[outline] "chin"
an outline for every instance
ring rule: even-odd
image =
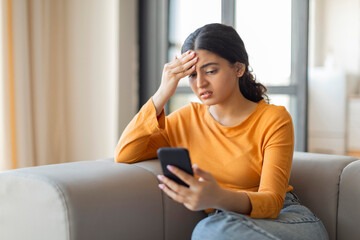
[[[204,100],[200,98],[200,100],[202,103],[203,104],[207,105],[208,106],[215,105],[218,103],[212,99],[206,99]]]

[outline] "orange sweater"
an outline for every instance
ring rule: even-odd
[[[267,104],[264,100],[260,101],[253,113],[239,125],[227,127],[220,124],[210,115],[207,104],[191,103],[166,117],[163,112],[157,119],[155,107],[150,99],[128,125],[124,131],[115,150],[115,162],[132,163],[157,157],[156,150],[161,147],[183,147],[188,148],[192,164],[196,163],[201,168],[212,173],[219,185],[224,188],[236,191],[246,191],[252,205],[251,218],[276,218],[282,208],[286,192],[293,189],[288,184],[291,168],[294,146],[294,135],[291,117],[284,107]]]

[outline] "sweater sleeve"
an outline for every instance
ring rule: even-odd
[[[278,119],[272,126],[267,137],[265,137],[265,142],[263,147],[264,151],[264,156],[259,188],[257,192],[247,192],[252,205],[252,210],[249,217],[256,218],[276,218],[282,209],[286,192],[288,188],[288,183],[290,175],[293,155],[294,147],[294,137],[293,126],[291,118],[287,111],[284,111]]]
[[[155,107],[151,98],[147,103],[142,107],[138,113],[127,126],[123,132],[115,149],[115,156],[114,158],[116,162],[129,163],[133,163],[152,158],[156,158],[157,154],[156,152],[159,147],[169,147],[169,139],[165,129],[165,117],[164,110],[157,118]]]

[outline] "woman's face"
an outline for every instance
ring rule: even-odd
[[[225,59],[207,50],[196,50],[196,55],[198,59],[193,73],[189,75],[189,82],[192,90],[203,103],[207,105],[225,104],[230,103],[232,99],[236,99],[237,94],[241,94],[238,83],[238,78],[242,76],[243,72],[243,64],[239,63],[232,64]]]

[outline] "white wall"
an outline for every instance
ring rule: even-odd
[[[67,146],[73,160],[82,160],[112,157],[120,132],[136,113],[138,96],[137,91],[137,10],[136,1],[98,0],[72,0],[68,18],[69,40],[68,38],[70,48],[68,52],[69,56],[68,69],[72,68],[74,70],[69,72],[69,79],[72,87],[68,89],[69,98],[77,100],[66,103],[71,112],[69,122],[77,124],[71,124],[69,131],[71,141]],[[85,13],[83,18],[78,18],[78,11]]]
[[[347,134],[349,136],[347,124],[350,112],[348,107],[349,95],[356,94],[360,94],[360,0],[310,0],[310,23],[309,58],[309,151],[342,154],[346,154],[348,146]]]
[[[69,3],[67,21],[68,51],[66,52],[68,61],[66,64],[68,71],[67,81],[69,82],[66,94],[71,101],[66,101],[66,107],[69,112],[67,121],[69,122],[68,137],[70,140],[67,145],[68,152],[72,161],[93,159],[111,156],[112,150],[116,136],[117,90],[118,72],[117,74],[118,62],[118,24],[118,8],[117,1],[113,0],[102,1],[100,0],[74,0]],[[81,17],[78,16],[81,11]]]
[[[314,66],[323,66],[328,55],[333,54],[334,56],[334,64],[351,73],[355,73],[359,74],[360,58],[360,0],[313,0],[311,6],[315,8],[314,16],[315,27],[314,32],[316,41],[315,44],[315,57]]]
[[[139,63],[138,54],[138,14],[137,16],[138,6],[137,1],[120,0],[119,21],[119,70],[119,78],[118,87],[119,91],[118,124],[118,138],[124,129],[136,113],[137,113],[139,97],[138,74],[138,61]]]

